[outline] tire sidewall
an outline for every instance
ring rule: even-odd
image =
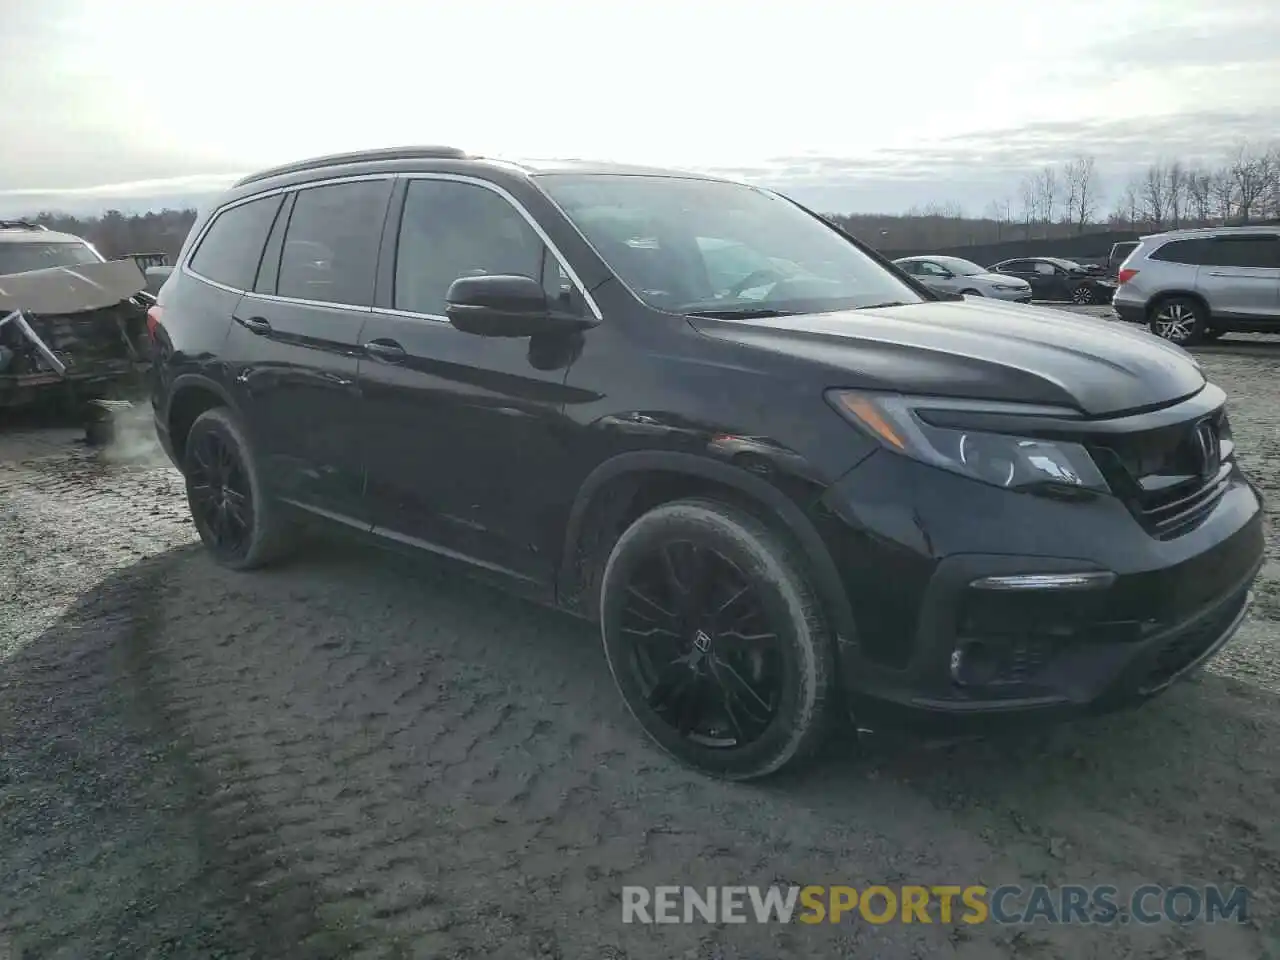
[[[264,514],[265,503],[256,463],[243,431],[230,411],[224,408],[216,408],[204,412],[196,419],[189,430],[183,454],[183,470],[189,510],[198,533],[206,548],[218,563],[231,569],[249,569],[261,563],[267,544],[267,526]],[[194,508],[190,462],[196,443],[208,433],[215,433],[234,452],[249,485],[251,515],[252,519],[248,547],[235,555],[219,549],[206,526],[199,518]]]
[[[633,524],[618,541],[604,570],[600,611],[602,637],[608,665],[626,705],[648,736],[673,757],[708,774],[729,779],[749,779],[773,773],[797,755],[816,718],[822,680],[830,675],[829,663],[818,663],[830,648],[824,636],[816,636],[802,578],[755,531],[728,512],[686,501],[657,508]],[[629,576],[657,546],[673,540],[686,540],[711,548],[735,564],[757,591],[778,637],[783,662],[778,712],[762,736],[743,748],[717,749],[688,741],[658,717],[648,704],[631,665],[631,645],[621,633],[620,622]]]

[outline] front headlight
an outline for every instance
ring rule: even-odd
[[[947,410],[947,399],[911,397],[855,391],[833,390],[826,395],[836,410],[891,451],[996,486],[1011,489],[1046,487],[1109,492],[1108,485],[1086,448],[1076,443],[930,425],[921,415],[921,410]],[[962,409],[977,410],[972,403],[965,403]],[[997,404],[1006,413],[1010,404]],[[1036,412],[1028,407],[1027,414]]]
[[[992,285],[995,290],[1004,291],[1014,291],[1026,288],[1029,285],[1023,284],[1007,284],[997,283]]]

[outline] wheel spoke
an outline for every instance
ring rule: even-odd
[[[630,585],[627,589],[629,595],[638,600],[647,608],[655,612],[669,621],[674,621],[676,618],[676,614],[668,610],[634,585]]]
[[[656,545],[648,556],[633,565],[633,578],[623,589],[624,603],[616,609],[614,627],[630,647],[626,663],[648,708],[672,733],[700,744],[704,749],[725,750],[741,748],[759,738],[775,719],[781,680],[777,647],[780,635],[762,598],[759,585],[721,552],[683,539]]]

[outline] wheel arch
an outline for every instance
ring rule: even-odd
[[[851,642],[856,635],[852,609],[830,552],[812,522],[792,499],[778,487],[742,469],[691,454],[662,451],[643,451],[620,454],[596,467],[581,486],[570,512],[557,582],[557,598],[564,608],[593,619],[598,615],[600,580],[610,550],[627,525],[642,513],[665,502],[700,495],[720,498],[749,510],[791,538],[801,550],[838,642]]]
[[[1209,319],[1211,315],[1211,310],[1205,297],[1196,290],[1176,288],[1168,290],[1163,290],[1151,297],[1147,302],[1145,309],[1145,317],[1148,322],[1152,320],[1154,312],[1161,304],[1171,299],[1184,298],[1197,302],[1205,312],[1205,320]]]
[[[181,460],[189,431],[196,418],[209,409],[222,406],[236,410],[236,404],[223,386],[209,377],[199,374],[184,374],[175,379],[172,385],[165,420],[169,438],[175,456]]]

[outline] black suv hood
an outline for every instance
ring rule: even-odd
[[[1198,364],[1187,352],[1134,327],[1057,310],[969,299],[963,302],[926,302],[895,307],[746,320],[690,319],[697,329],[705,335],[812,361],[829,369],[828,381],[821,386],[887,390],[927,395],[1048,404],[1074,408],[1092,417],[1166,405],[1197,393],[1206,383]]]

